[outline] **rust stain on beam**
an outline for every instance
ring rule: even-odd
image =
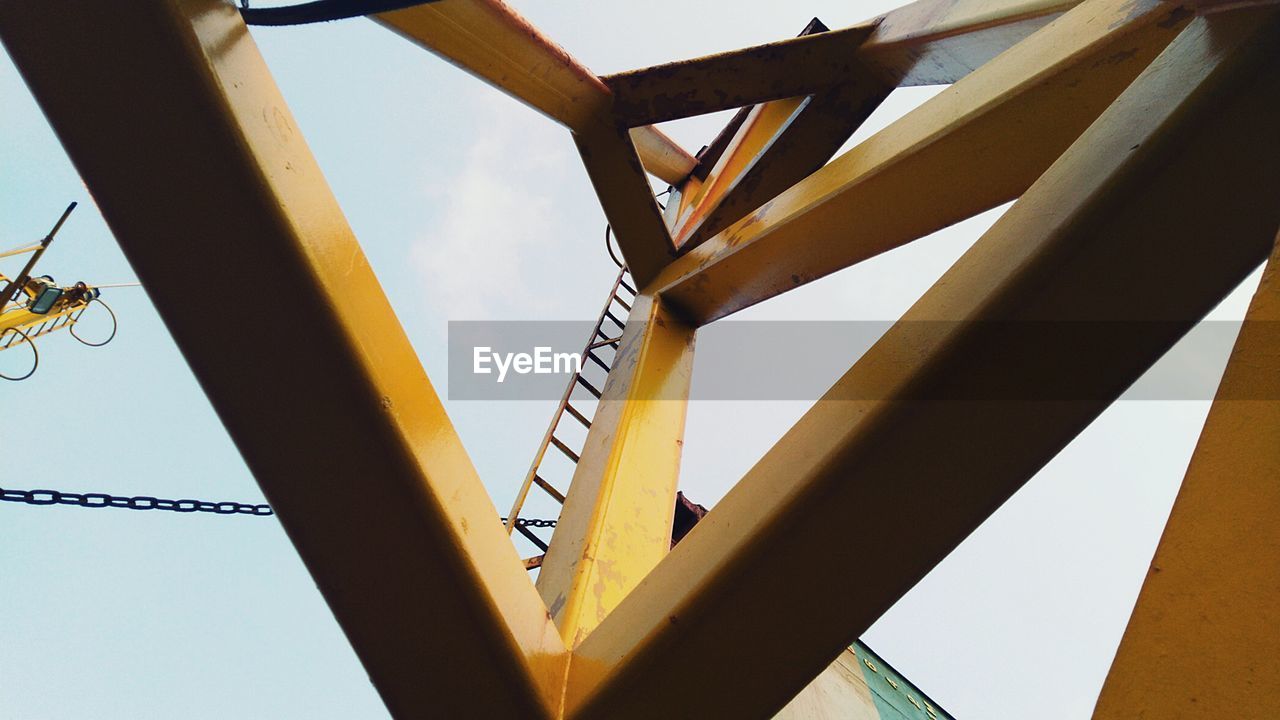
[[[618,120],[629,126],[646,125],[824,91],[849,79],[856,66],[856,50],[875,28],[869,24],[840,30],[816,33],[735,51],[652,67],[603,77],[614,94],[613,110]]]

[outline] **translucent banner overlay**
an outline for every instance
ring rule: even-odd
[[[1215,398],[1222,369],[1243,323],[1236,321],[1203,322],[1193,326],[1181,321],[989,322],[985,323],[858,321],[724,321],[698,330],[692,400],[817,400],[879,342],[875,355],[888,364],[877,377],[901,376],[905,367],[944,347],[949,372],[965,382],[911,387],[904,399],[931,401],[1098,401],[1122,392],[1124,400],[1207,400]],[[623,339],[623,330],[608,323],[592,341],[599,346],[584,354],[593,323],[586,321],[450,321],[448,397],[452,400],[559,400],[579,365],[586,384],[602,392],[617,352],[629,356],[627,344],[644,333],[634,322]],[[831,399],[854,401],[876,400],[895,390],[888,382],[844,382]],[[1126,352],[1136,334],[1174,348],[1146,373],[1142,358]],[[1280,323],[1250,323],[1252,333],[1264,335],[1261,341],[1280,348]],[[1119,367],[1142,377],[1129,387],[1111,387],[1088,379],[1114,377]],[[1280,400],[1277,382],[1229,400]],[[1049,351],[1061,359],[1052,373],[1033,373],[1025,368],[1043,366],[1037,359]],[[574,396],[588,397],[589,389],[579,386]]]

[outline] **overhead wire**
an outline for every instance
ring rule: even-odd
[[[31,349],[33,353],[33,364],[30,370],[25,375],[13,377],[0,373],[0,379],[11,381],[22,381],[28,379],[35,373],[38,368],[39,362],[39,354],[36,346],[32,339],[25,332],[18,328],[12,327],[0,332],[0,339],[2,339],[6,333],[13,332],[21,336],[23,340]]]
[[[95,302],[99,303],[106,309],[112,320],[112,328],[109,335],[105,340],[96,343],[87,341],[80,337],[76,332],[76,325],[79,321],[79,317],[76,318],[76,322],[68,326],[68,331],[74,339],[86,346],[93,347],[101,347],[110,343],[114,338],[118,330],[118,319],[112,308],[100,298],[93,298],[86,306],[85,310]]]

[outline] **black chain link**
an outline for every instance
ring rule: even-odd
[[[514,524],[518,527],[547,528],[554,528],[557,524],[557,520],[551,519],[523,518],[517,518]],[[505,522],[507,518],[500,518],[501,521]]]
[[[0,501],[14,502],[40,506],[55,505],[69,505],[92,508],[123,508],[137,510],[163,510],[186,513],[199,512],[229,515],[238,514],[269,516],[274,514],[273,508],[265,504],[252,504],[227,501],[213,502],[190,499],[172,500],[148,496],[118,496],[101,493],[77,493],[43,489],[29,490],[15,490],[0,488]]]
[[[213,502],[190,499],[172,500],[148,496],[118,496],[101,493],[78,493],[44,489],[26,490],[16,490],[0,488],[0,501],[20,503],[39,506],[66,505],[93,508],[122,508],[136,510],[162,510],[185,513],[200,512],[229,515],[242,514],[261,516],[272,516],[274,512],[270,505],[242,503],[230,501]],[[518,527],[545,528],[556,528],[557,521],[553,519],[517,518],[515,522]],[[503,522],[507,518],[498,518]]]

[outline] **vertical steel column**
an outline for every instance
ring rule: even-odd
[[[537,585],[569,648],[594,629],[668,553],[696,331],[667,312],[653,297],[641,294],[634,301],[622,341],[569,489],[557,529],[543,564]]]

